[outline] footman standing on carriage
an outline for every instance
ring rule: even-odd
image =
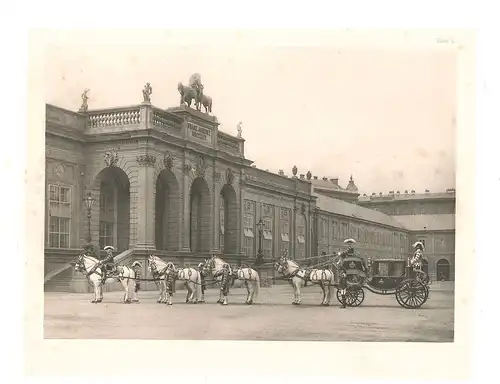
[[[413,244],[413,246],[414,252],[412,257],[411,258],[410,262],[410,266],[413,266],[414,269],[419,270],[421,269],[421,266],[423,258],[423,253],[424,247],[422,242],[418,241]]]

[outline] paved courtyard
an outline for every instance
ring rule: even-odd
[[[205,297],[207,304],[184,304],[185,292],[178,290],[172,307],[156,303],[158,293],[154,291],[140,292],[140,304],[121,304],[122,292],[105,292],[103,304],[90,304],[94,294],[45,293],[44,333],[46,338],[88,339],[174,339],[209,340],[234,340],[375,341],[417,341],[452,342],[454,335],[454,283],[437,283],[432,285],[429,300],[419,310],[402,309],[393,296],[378,296],[367,291],[362,306],[355,308],[341,309],[335,297],[330,307],[319,306],[322,295],[319,287],[308,287],[303,290],[302,306],[290,305],[293,299],[292,288],[286,284],[268,288],[262,288],[256,304],[249,306],[244,304],[246,290],[239,288],[231,289],[228,306],[224,307],[216,303],[219,291],[212,289],[207,291]]]

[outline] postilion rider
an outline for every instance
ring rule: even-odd
[[[104,272],[106,276],[111,276],[116,273],[116,269],[114,263],[114,258],[113,253],[115,250],[113,246],[108,245],[104,247],[104,251],[106,252],[106,256],[105,257],[99,264],[99,266],[104,266]]]

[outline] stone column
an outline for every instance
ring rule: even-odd
[[[154,175],[156,159],[153,155],[146,154],[137,156],[138,169],[137,188],[137,210],[136,214],[137,226],[137,240],[135,246],[136,249],[144,249],[151,250],[155,249],[155,232],[154,227],[155,205]]]
[[[213,241],[212,252],[219,255],[221,251],[220,242],[220,201],[222,198],[220,191],[217,186],[217,182],[214,177],[213,186],[213,191],[214,191],[212,199],[213,204],[212,209],[212,214],[213,220],[212,218],[213,234]],[[224,223],[225,227],[226,232],[227,230],[227,223]],[[229,209],[226,205],[225,210]]]
[[[182,234],[182,250],[188,252],[190,251],[190,201],[189,178],[189,173],[191,166],[185,162],[183,172],[183,187],[182,185],[183,193],[183,203],[181,209],[183,213]]]

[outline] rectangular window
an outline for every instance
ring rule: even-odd
[[[287,219],[282,218],[281,225],[281,255],[283,255],[285,251],[289,256],[290,252],[290,225]]]
[[[244,217],[244,251],[247,256],[254,256],[254,244],[255,240],[254,231],[254,219],[253,214],[246,213]]]
[[[48,197],[49,201],[49,211],[48,209],[49,223],[48,233],[49,239],[49,247],[58,248],[70,248],[71,209],[71,187],[50,184]]]
[[[99,230],[99,241],[100,249],[102,249],[106,246],[109,245],[113,245],[114,241],[113,223],[111,222],[100,221]]]
[[[273,257],[272,256],[273,235],[272,230],[272,219],[270,218],[266,218],[264,219],[263,220],[264,224],[263,235],[263,249],[264,257],[269,258]]]
[[[305,220],[305,216],[301,214],[297,216],[296,223],[296,227],[297,245],[295,258],[304,259],[306,255],[305,250],[306,241]]]

